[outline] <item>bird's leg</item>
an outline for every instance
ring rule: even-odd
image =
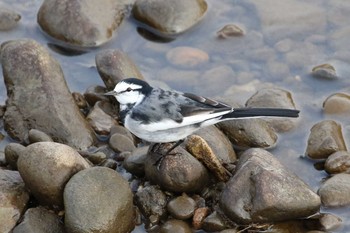
[[[159,153],[160,156],[159,157],[154,164],[154,165],[157,166],[158,171],[160,168],[160,164],[161,166],[162,161],[166,155],[176,155],[176,153],[174,153],[170,154],[170,152],[174,150],[177,147],[184,142],[184,139],[180,139],[182,140],[177,141],[171,148],[167,150],[167,152],[163,154],[164,153]],[[158,143],[156,144],[155,144],[153,148],[154,148],[156,152],[157,151],[159,150],[162,144],[163,143]],[[157,146],[156,150],[155,147],[155,146]]]
[[[184,139],[180,139],[182,140],[178,140],[166,153],[167,154],[165,155],[170,154],[171,150],[172,151],[186,140]]]

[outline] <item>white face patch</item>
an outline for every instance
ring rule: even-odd
[[[140,88],[141,90],[142,86],[136,84],[132,84],[123,82],[119,82],[116,86],[114,90],[115,91],[117,92],[117,95],[115,96],[118,102],[123,105],[130,104],[135,104],[141,102],[144,97],[143,93],[142,95]]]

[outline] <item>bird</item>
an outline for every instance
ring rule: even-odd
[[[119,103],[119,116],[121,121],[128,130],[142,140],[153,143],[160,143],[177,142],[171,149],[173,149],[190,135],[201,128],[215,124],[224,121],[240,118],[247,118],[267,116],[272,117],[291,117],[295,118],[299,116],[299,110],[294,109],[274,108],[249,108],[245,107],[239,108],[234,108],[225,103],[191,93],[186,93],[174,90],[165,90],[157,87],[153,87],[145,81],[135,78],[128,78],[118,82],[113,90],[104,94],[114,96]]]

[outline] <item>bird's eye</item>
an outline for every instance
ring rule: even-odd
[[[125,90],[128,92],[132,91],[132,88],[129,87]]]

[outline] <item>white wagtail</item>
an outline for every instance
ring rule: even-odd
[[[138,137],[146,141],[156,143],[181,142],[189,135],[193,133],[198,129],[224,121],[238,118],[242,118],[264,116],[287,117],[298,117],[299,110],[292,109],[270,108],[234,108],[224,103],[193,94],[180,92],[172,90],[164,90],[160,88],[152,87],[146,82],[135,78],[129,78],[121,81],[116,85],[113,91],[106,93],[106,95],[112,95],[116,98],[120,105],[120,119],[128,130]]]

